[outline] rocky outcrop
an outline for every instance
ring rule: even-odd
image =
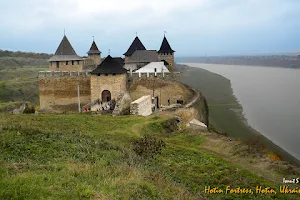
[[[207,130],[207,126],[203,123],[196,119],[191,120],[188,124],[187,122],[186,126],[196,129],[205,130]]]
[[[126,115],[130,114],[130,105],[132,101],[130,94],[127,92],[123,92],[125,93],[121,93],[117,99],[115,107],[113,111],[112,115],[116,116],[121,115]]]

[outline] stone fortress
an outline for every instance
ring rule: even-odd
[[[186,103],[192,95],[189,89],[178,81],[179,73],[174,71],[174,51],[171,47],[165,35],[159,50],[147,50],[137,36],[124,54],[125,58],[108,56],[105,58],[101,58],[101,53],[94,40],[92,44],[87,57],[81,57],[77,55],[71,44],[66,36],[64,36],[53,57],[49,58],[49,71],[43,71],[39,73],[40,107],[42,112],[63,112],[111,110],[115,109],[120,111],[124,108],[123,104],[127,104],[137,100],[143,97],[157,108],[160,106],[178,103]]]

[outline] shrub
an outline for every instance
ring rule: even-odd
[[[6,85],[6,81],[1,81],[0,84],[2,88],[6,88],[7,84]]]
[[[35,113],[35,108],[32,106],[29,107],[26,103],[25,108],[23,112],[25,114],[30,114]]]
[[[154,158],[157,154],[161,154],[162,149],[166,146],[165,145],[164,141],[156,139],[156,138],[149,136],[144,136],[143,138],[136,140],[133,143],[133,149],[137,155],[138,155],[144,158]]]

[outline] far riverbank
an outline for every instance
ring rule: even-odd
[[[210,121],[214,128],[219,132],[226,134],[230,137],[237,138],[242,140],[251,145],[255,145],[258,147],[265,148],[269,149],[276,154],[281,156],[286,160],[299,165],[300,161],[299,161],[249,126],[246,121],[242,114],[243,109],[233,94],[230,81],[226,78],[222,76],[208,71],[203,69],[191,67],[185,67],[182,74],[182,82],[196,89],[202,93],[206,98],[208,102],[209,106],[210,114]]]

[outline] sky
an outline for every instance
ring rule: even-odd
[[[78,55],[85,56],[91,45],[94,37],[99,49],[103,52],[103,56],[107,55],[109,51],[112,56],[122,56],[127,50],[137,34],[146,48],[150,50],[159,50],[165,32],[170,45],[176,52],[175,56],[205,56],[273,54],[300,52],[300,0],[154,0],[148,1],[136,0],[27,0],[0,0],[0,49],[7,50],[46,53],[54,53],[62,39],[65,32]]]

